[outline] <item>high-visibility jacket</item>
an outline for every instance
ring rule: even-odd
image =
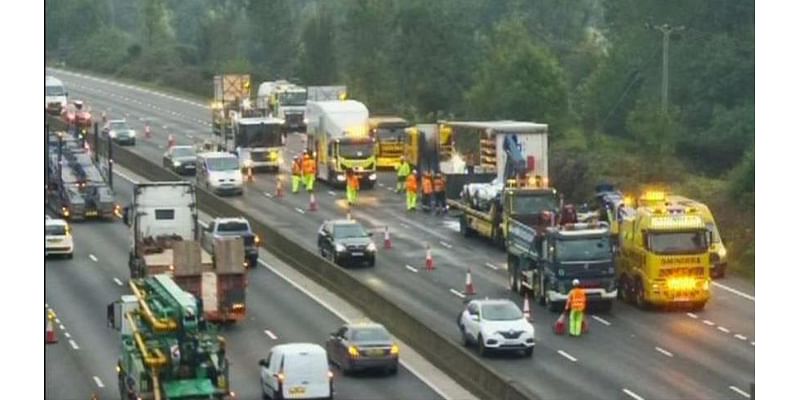
[[[416,176],[412,174],[410,174],[406,179],[406,191],[416,193],[418,189]]]
[[[302,162],[298,159],[299,160],[295,160],[292,162],[291,171],[292,175],[298,176],[302,175],[303,167],[303,166]]]
[[[303,160],[302,166],[303,174],[306,175],[315,175],[316,171],[316,164],[315,160],[309,157]]]
[[[444,179],[440,177],[437,177],[433,179],[433,190],[436,192],[444,192],[445,190],[445,183]]]
[[[433,191],[433,185],[431,177],[427,176],[423,176],[422,181],[422,190],[424,194],[428,195],[432,193]]]
[[[406,162],[404,161],[398,168],[397,172],[397,176],[402,177],[409,176],[411,171],[410,170],[410,165]]]
[[[567,306],[571,309],[577,311],[583,311],[586,306],[586,295],[583,289],[579,288],[573,288],[570,292],[568,297]]]
[[[358,176],[354,174],[352,174],[347,177],[347,187],[351,189],[355,189],[357,190],[360,188],[360,184]]]

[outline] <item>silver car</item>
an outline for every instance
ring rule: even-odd
[[[399,359],[399,348],[393,341],[389,333],[384,326],[376,323],[360,323],[356,324],[347,324],[331,334],[326,343],[326,350],[332,363],[339,366],[345,375],[357,370],[380,369],[394,375],[397,371]]]

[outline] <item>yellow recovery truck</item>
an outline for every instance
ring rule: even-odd
[[[669,194],[665,197],[669,203],[682,205],[696,209],[700,214],[703,219],[705,224],[711,235],[710,249],[711,257],[711,276],[714,278],[723,278],[726,273],[728,261],[727,256],[727,251],[721,237],[714,218],[708,206],[698,201],[681,196]]]
[[[649,193],[640,199],[635,211],[624,217],[620,226],[619,238],[620,246],[617,271],[619,294],[622,299],[643,308],[652,305],[658,306],[687,305],[696,310],[702,310],[710,297],[710,234],[700,212],[692,207],[670,204],[662,200],[654,200],[663,197]]]
[[[377,168],[393,169],[399,166],[401,157],[404,157],[406,129],[410,126],[409,122],[402,118],[391,116],[383,117],[369,117],[369,130],[370,136],[376,140],[378,146],[377,155]]]

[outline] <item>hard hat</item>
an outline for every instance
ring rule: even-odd
[[[574,286],[578,286],[580,283],[578,279],[574,279],[572,282],[573,287]]]

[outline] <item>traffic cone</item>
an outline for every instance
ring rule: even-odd
[[[432,256],[431,248],[430,245],[427,245],[426,252],[426,256],[425,263],[427,272],[428,271],[433,271],[435,268]]]
[[[384,247],[385,249],[389,249],[392,247],[389,230],[388,226],[386,226],[384,232]]]
[[[247,180],[248,182],[252,182],[254,181],[253,170],[252,172],[252,167],[248,166],[247,169]]]
[[[352,220],[351,208],[348,206],[346,217],[347,220]]]
[[[528,294],[526,293],[524,298],[523,309],[523,315],[527,321],[531,322],[532,320],[532,316],[529,301]]]
[[[464,294],[467,295],[475,295],[476,293],[472,280],[471,273],[471,269],[468,269],[466,276],[465,286],[465,290]]]
[[[151,128],[150,128],[149,124],[145,124],[144,132],[147,139],[150,139],[152,136]]]
[[[277,176],[276,179],[276,195],[274,195],[278,198],[282,198],[283,196],[283,180],[281,176]]]
[[[173,135],[171,134],[168,135],[168,140],[167,147],[170,148],[174,146],[175,144],[175,139]]]
[[[54,326],[53,320],[55,319],[55,314],[49,311],[48,312],[48,318],[46,328],[46,344],[53,344],[58,342],[58,340]]]
[[[309,206],[308,210],[311,211],[317,211],[317,203],[313,192],[310,193],[309,202]]]

